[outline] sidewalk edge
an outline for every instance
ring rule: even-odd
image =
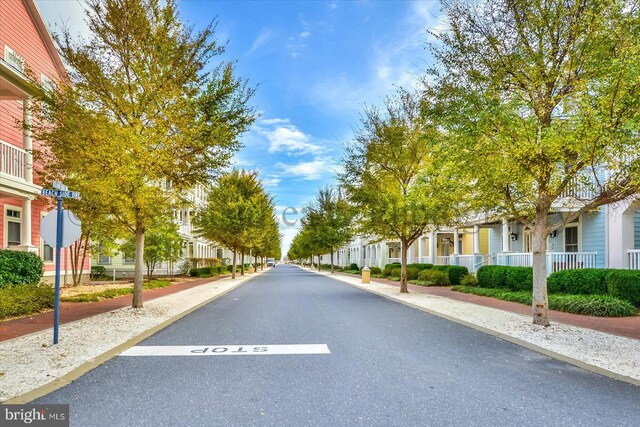
[[[120,353],[184,317],[199,309],[205,305],[226,294],[251,280],[257,276],[253,276],[244,280],[223,292],[208,299],[141,333],[121,344],[84,363],[66,374],[57,378],[50,382],[25,393],[18,395],[0,403],[1,404],[25,404],[65,386],[90,371],[118,355]],[[209,282],[202,285],[213,283]]]
[[[378,295],[387,299],[428,313],[496,337],[555,359],[604,376],[640,387],[640,380],[619,374],[614,372],[556,352],[547,349],[518,338],[473,323],[405,301],[401,300],[374,290],[361,287],[343,280],[338,277],[323,274],[312,270],[307,270],[316,274],[324,276],[348,285],[354,288]]]

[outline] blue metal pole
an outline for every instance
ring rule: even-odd
[[[55,269],[55,285],[54,308],[54,331],[53,344],[58,344],[59,316],[60,294],[60,277],[61,251],[63,231],[63,224],[62,197],[58,196],[57,198],[57,216],[56,239],[56,252],[55,256],[56,260]]]

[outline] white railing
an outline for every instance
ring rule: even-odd
[[[640,270],[640,249],[632,249],[627,251],[628,255],[629,267],[629,269]]]
[[[437,255],[435,264],[438,265],[450,265],[450,256],[438,256]]]
[[[399,258],[388,258],[388,264],[395,263],[401,263],[401,259]]]
[[[4,173],[25,180],[26,162],[27,152],[24,150],[7,143],[1,142],[0,140],[0,173]]]
[[[179,227],[179,233],[183,235],[191,235],[191,226],[186,224],[181,224]]]
[[[563,192],[560,196],[560,198],[574,198],[580,200],[590,200],[595,197],[593,186],[593,178],[589,177],[584,177],[576,176],[571,179]]]
[[[432,263],[431,261],[431,257],[427,256],[424,256],[420,258],[420,263]]]
[[[451,261],[451,264],[455,264],[459,266],[463,266],[467,268],[470,272],[473,272],[475,263],[474,259],[474,255],[453,255],[454,260]]]
[[[596,268],[596,264],[597,252],[552,252],[547,254],[547,273],[550,274],[557,271],[572,269],[592,268]]]
[[[502,253],[497,256],[498,261],[498,265],[515,266],[532,266],[532,253]]]

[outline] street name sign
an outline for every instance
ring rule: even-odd
[[[52,186],[56,189],[41,189],[41,196],[56,197],[57,206],[57,210],[49,214],[43,218],[44,230],[41,234],[46,243],[55,247],[55,282],[54,305],[53,345],[58,343],[59,321],[60,289],[60,278],[61,248],[69,246],[80,237],[80,222],[76,216],[69,211],[63,211],[62,206],[62,202],[64,198],[69,198],[80,199],[80,192],[73,191],[69,191],[68,187],[61,182],[57,181],[53,181]]]

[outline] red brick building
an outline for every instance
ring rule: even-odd
[[[65,73],[64,66],[34,0],[0,0],[0,248],[33,252],[38,254],[45,260],[45,277],[51,276],[54,268],[54,251],[40,239],[40,219],[52,208],[49,198],[38,197],[42,186],[34,172],[39,166],[33,162],[31,150],[39,147],[38,141],[33,140],[30,134],[22,129],[19,123],[31,121],[31,103],[25,70],[27,66],[41,82],[47,83],[59,80]],[[66,258],[61,269],[70,268],[70,264]]]

